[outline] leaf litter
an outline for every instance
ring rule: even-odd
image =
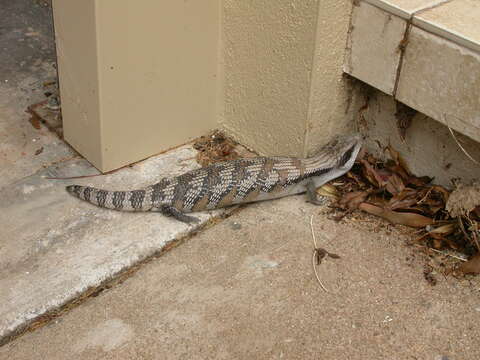
[[[360,155],[352,170],[333,184],[329,184],[327,189],[319,188],[318,194],[334,197],[337,201],[332,204],[332,212],[339,210],[332,218],[338,221],[357,209],[384,219],[393,224],[416,228],[416,238],[412,241],[431,258],[436,258],[433,264],[425,265],[424,277],[432,285],[437,284],[432,273],[439,272],[445,275],[451,274],[457,276],[468,274],[476,275],[480,273],[480,182],[469,185],[455,184],[453,191],[439,185],[432,184],[433,179],[427,176],[415,176],[409,169],[399,153],[389,145],[384,150],[387,160],[381,160],[366,152]]]
[[[193,146],[198,152],[196,159],[198,163],[204,167],[213,163],[224,161],[238,159],[239,155],[237,150],[238,146],[233,140],[218,130],[216,130],[206,135],[201,137],[194,142]]]

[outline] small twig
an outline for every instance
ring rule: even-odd
[[[314,245],[314,249],[317,249],[316,239],[315,234],[313,228],[313,219],[314,215],[311,215],[310,221],[310,225],[312,237]]]
[[[462,219],[462,217],[460,216],[456,219],[458,219],[459,226],[466,239],[468,239],[470,242],[471,240],[465,229]]]
[[[444,114],[444,119],[445,123],[449,130],[453,138],[459,147],[470,160],[475,163],[475,164],[480,165],[480,162],[473,158],[464,148],[460,143],[451,127],[448,125],[447,120],[445,115]]]
[[[450,254],[447,253],[433,248],[428,247],[418,244],[413,244],[416,246],[421,247],[428,250],[432,250],[433,251],[441,254],[447,256],[460,260],[466,262],[467,260],[457,256]]]
[[[316,261],[317,253],[318,250],[316,248],[313,253],[312,260],[312,266],[317,280],[320,285],[324,291],[328,293],[329,292],[326,287],[325,287],[320,279],[318,274],[317,271],[315,261]]]
[[[316,265],[316,260],[318,256],[320,249],[317,247],[315,234],[313,228],[313,214],[310,219],[310,225],[313,242],[314,246],[314,250],[312,256],[312,266],[317,280],[320,285],[325,292],[329,292],[322,282],[317,272]]]
[[[421,205],[424,201],[426,201],[428,197],[432,191],[433,187],[430,187],[429,189],[423,198],[417,202],[417,205]]]

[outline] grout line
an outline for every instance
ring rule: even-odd
[[[394,87],[392,94],[393,98],[396,99],[396,96],[400,79],[401,72],[403,65],[406,48],[408,46],[409,38],[410,33],[413,26],[413,20],[416,15],[421,13],[443,5],[454,0],[445,0],[433,5],[418,10],[413,12],[406,21],[406,27],[404,35],[398,47],[400,51],[400,56],[399,63],[397,67],[395,82]]]
[[[402,71],[403,65],[405,52],[408,45],[408,40],[412,26],[413,15],[408,19],[406,21],[406,28],[404,34],[404,35],[398,46],[399,52],[400,50],[400,55],[399,62],[397,67],[394,87],[392,93],[392,97],[396,100],[396,96],[400,79],[401,69]]]

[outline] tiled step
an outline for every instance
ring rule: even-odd
[[[352,24],[344,70],[349,74],[394,97],[398,100],[473,139],[480,142],[480,28],[477,23],[480,18],[480,2],[473,0],[455,0],[451,1],[439,0],[366,0],[357,2],[352,15]]]

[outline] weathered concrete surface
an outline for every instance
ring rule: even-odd
[[[42,77],[47,69],[54,69],[51,65],[55,63],[55,48],[53,38],[53,31],[51,11],[51,0],[0,0],[0,16],[2,20],[0,30],[0,64],[1,72],[0,81],[14,85],[18,85],[23,79],[33,74],[38,78]]]
[[[41,329],[22,337],[0,349],[0,358],[9,360],[39,358],[50,359],[304,359],[480,359],[480,307],[478,279],[471,283],[437,275],[438,285],[432,288],[424,279],[421,257],[412,255],[416,250],[404,246],[404,236],[397,230],[369,217],[358,215],[341,223],[335,223],[322,214],[314,216],[314,224],[318,245],[341,256],[339,260],[327,259],[318,267],[320,275],[330,293],[323,292],[314,278],[311,265],[312,245],[309,223],[310,215],[325,210],[305,203],[303,196],[251,205],[145,266],[123,284],[101,294]]]
[[[156,213],[127,213],[101,209],[74,198],[66,193],[64,186],[71,183],[86,184],[114,190],[138,188],[158,181],[161,177],[179,174],[198,166],[194,159],[196,151],[189,147],[182,147],[173,151],[120,170],[112,175],[67,181],[46,179],[42,176],[65,177],[99,173],[84,160],[76,159],[60,163],[14,183],[0,190],[0,211],[2,215],[0,222],[0,297],[0,339],[21,327],[33,319],[65,303],[91,287],[96,286],[120,271],[157,252],[169,242],[186,234],[194,228]],[[212,214],[202,214],[201,218],[204,223]]]
[[[0,160],[0,188],[31,174],[50,164],[61,160],[75,157],[77,153],[42,126],[37,130],[28,122],[29,116],[25,111],[29,106],[45,99],[43,85],[44,81],[51,80],[56,76],[55,63],[55,54],[50,4],[49,0],[0,0]]]

